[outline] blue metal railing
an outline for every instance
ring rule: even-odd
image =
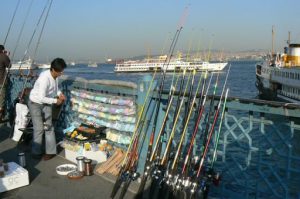
[[[217,151],[217,159],[215,163],[215,169],[221,172],[222,176],[222,180],[220,186],[211,188],[211,196],[219,198],[300,198],[300,192],[298,186],[300,182],[300,106],[297,105],[237,98],[228,98],[226,106],[226,111],[221,133],[219,145]],[[61,80],[61,85],[63,90],[67,97],[67,101],[63,108],[58,124],[58,129],[66,128],[75,118],[70,100],[72,89],[85,90],[112,94],[118,96],[130,96],[136,98],[136,105],[139,111],[145,99],[150,80],[148,76],[143,81],[137,84],[126,84],[114,81],[89,81],[82,79],[77,79],[65,78]],[[8,108],[12,108],[14,100],[18,95],[24,86],[24,77],[19,77],[11,75],[10,82],[8,87],[9,93],[7,101]],[[149,110],[145,121],[147,128],[141,151],[138,169],[142,173],[145,160],[151,127],[154,121]],[[167,101],[167,92],[165,92],[162,97],[157,127],[160,127],[162,119],[164,115]],[[165,131],[167,132],[165,139],[167,141],[172,124],[175,109],[173,106]],[[156,107],[156,98],[157,94],[154,90],[151,94],[149,109],[152,110]],[[199,135],[194,152],[198,156],[202,145]],[[34,79],[33,77],[26,82],[28,87],[32,86]],[[207,164],[211,162],[212,148],[207,157]],[[198,131],[202,131],[206,122],[202,122]],[[187,146],[190,134],[187,134],[185,143]],[[174,139],[173,145],[176,146],[178,139]],[[183,119],[183,115],[180,115],[179,124]],[[215,104],[220,99],[215,98]],[[182,127],[179,125],[177,131]],[[194,124],[192,121],[190,127]]]

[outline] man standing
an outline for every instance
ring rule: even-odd
[[[9,68],[10,66],[10,60],[5,51],[5,49],[3,45],[0,45],[0,90],[0,122],[2,121],[5,115],[5,108],[6,102],[5,104],[6,92],[6,74],[7,76],[6,68]]]
[[[52,104],[61,105],[65,101],[65,97],[63,93],[58,89],[58,77],[62,75],[63,72],[66,67],[66,64],[64,60],[60,58],[55,58],[51,63],[50,69],[45,71],[41,73],[35,83],[33,88],[30,93],[28,105],[33,125],[33,135],[32,154],[32,158],[39,159],[43,157],[44,160],[48,160],[54,157],[57,153],[56,148],[56,142],[54,128],[52,122]],[[43,137],[45,137],[45,155],[42,145],[43,141]]]

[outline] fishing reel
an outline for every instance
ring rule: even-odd
[[[195,193],[197,189],[197,183],[196,182],[192,182],[191,185],[190,191],[192,195],[195,194]]]
[[[191,187],[192,183],[190,177],[186,177],[186,178],[181,179],[181,185],[183,189],[187,189]]]
[[[163,180],[169,187],[172,183],[172,181],[173,177],[171,173],[169,173],[168,169],[165,173]]]
[[[197,170],[199,168],[196,168],[200,166],[199,165],[200,160],[199,156],[194,156],[191,161],[191,168],[193,168],[193,170]]]
[[[197,182],[197,181],[192,182],[190,186],[190,193],[192,197],[193,195],[193,198],[199,198],[204,199],[202,198],[207,198],[208,192],[209,185],[208,187],[207,184],[207,183],[205,179],[204,178],[202,179],[201,180]]]
[[[156,166],[151,175],[151,177],[157,180],[161,178],[162,174],[162,171]]]
[[[141,173],[135,172],[130,176],[132,181],[133,181],[137,180],[140,176],[140,174]]]
[[[147,176],[148,176],[151,168],[152,167],[148,165],[148,166],[145,167],[144,175]]]
[[[206,176],[207,180],[209,180],[211,182],[216,186],[218,186],[220,184],[221,176],[219,172],[215,172],[212,168],[208,168],[210,169],[206,170],[204,176]]]
[[[174,184],[174,189],[177,190],[177,191],[182,189],[182,179],[180,178],[178,178],[176,182]]]
[[[167,176],[167,180],[165,181],[168,186],[173,187],[173,189],[177,189],[176,188],[178,184],[179,176],[177,173],[177,175],[173,175],[169,173]]]
[[[129,178],[131,174],[129,170],[126,171],[121,174],[121,178],[123,182],[124,181]]]
[[[175,190],[177,190],[178,191],[186,188],[186,183],[189,183],[182,177],[178,176],[178,177],[174,185]]]

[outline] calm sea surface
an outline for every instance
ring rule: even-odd
[[[231,66],[230,72],[227,83],[229,90],[230,88],[229,96],[233,97],[252,98],[256,98],[258,94],[255,84],[256,77],[255,76],[255,68],[256,62],[230,62]],[[77,65],[73,67],[68,67],[63,74],[75,77],[80,77],[91,80],[94,79],[100,79],[117,80],[128,81],[132,82],[137,83],[143,79],[145,75],[150,75],[147,73],[114,73],[114,65],[102,64],[97,67],[88,67],[85,65]],[[225,78],[226,74],[225,74],[229,66],[229,64],[220,75],[220,85],[222,86]],[[167,75],[167,81],[164,88],[168,90],[173,74],[171,73]],[[161,77],[158,73],[156,77],[157,80]],[[196,77],[197,82],[198,77]]]

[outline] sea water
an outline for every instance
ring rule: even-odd
[[[250,61],[248,62],[230,62],[226,67],[220,74],[219,86],[218,93],[220,94],[227,71],[230,67],[230,69],[227,86],[230,90],[229,92],[229,96],[234,97],[251,98],[249,99],[257,98],[258,92],[255,86],[256,77],[255,76],[255,69],[256,61]],[[115,73],[114,70],[115,65],[111,64],[101,64],[97,67],[88,67],[84,64],[66,68],[64,74],[69,76],[76,77],[80,77],[84,78],[88,80],[100,79],[111,80],[118,80],[137,83],[143,80],[144,76],[154,74],[152,73]],[[167,73],[166,78],[164,89],[167,90],[169,89],[173,78],[173,73]],[[158,83],[160,83],[161,75],[160,73],[156,73],[156,79]],[[195,79],[197,84],[199,77],[199,71]],[[175,78],[178,76],[175,74]],[[187,72],[186,79],[188,76]],[[217,77],[216,73],[214,76]]]

